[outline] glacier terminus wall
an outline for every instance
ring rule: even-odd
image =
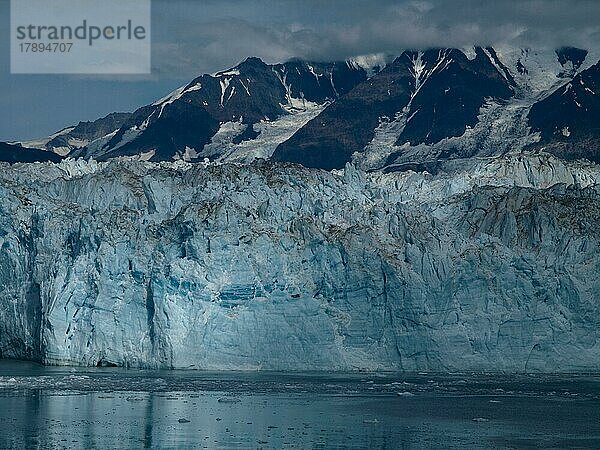
[[[347,370],[562,372],[592,371],[600,366],[600,168],[584,162],[564,162],[544,153],[447,161],[434,176],[425,172],[365,173],[352,166],[330,172],[269,163],[249,165],[130,162],[100,163],[68,160],[58,164],[3,165],[0,175],[0,351],[3,358],[31,359],[45,364],[229,370]]]

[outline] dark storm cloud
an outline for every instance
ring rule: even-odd
[[[271,62],[297,57],[313,59],[341,59],[356,55],[381,52],[394,54],[406,48],[445,47],[461,47],[475,44],[490,45],[503,43],[531,47],[555,47],[565,45],[588,47],[597,45],[599,34],[600,0],[539,0],[483,2],[479,0],[450,1],[440,0],[394,1],[311,0],[207,1],[175,0],[165,1],[157,0],[154,9],[160,11],[155,27],[158,34],[155,38],[154,66],[162,73],[177,73],[183,71],[218,70],[253,54]]]
[[[153,75],[146,77],[90,77],[31,75],[16,76],[9,73],[9,0],[0,0],[0,84],[3,94],[0,98],[0,140],[40,137],[82,120],[91,120],[113,111],[133,110],[162,96],[200,74],[225,69],[249,56],[258,56],[268,62],[280,62],[295,57],[317,60],[342,59],[357,55],[374,53],[397,54],[406,48],[451,47],[505,43],[529,47],[554,47],[572,45],[588,48],[597,46],[600,41],[600,0],[526,0],[522,1],[438,0],[391,1],[385,0],[152,0]]]

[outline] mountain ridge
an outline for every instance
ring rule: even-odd
[[[439,160],[545,149],[562,157],[598,160],[598,134],[593,119],[597,110],[596,88],[600,74],[593,70],[596,53],[572,47],[541,51],[506,47],[475,47],[468,49],[432,49],[421,51],[406,51],[390,62],[380,56],[357,61],[318,63],[294,59],[285,63],[268,65],[258,58],[250,57],[230,69],[198,77],[165,97],[132,113],[115,113],[93,122],[83,122],[45,139],[22,144],[31,148],[35,143],[64,157],[105,160],[118,158],[166,161],[181,159],[190,161],[251,162],[258,158],[296,163],[327,170],[343,167],[349,160],[365,170],[397,170],[402,168],[431,167]],[[591,120],[576,106],[583,101],[590,110]],[[557,93],[569,85],[573,87],[570,98]],[[576,81],[585,78],[588,86],[580,88]],[[579,99],[572,98],[573,92],[579,92]]]

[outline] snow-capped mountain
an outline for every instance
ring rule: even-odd
[[[20,142],[19,144],[27,148],[44,149],[62,156],[67,156],[74,150],[82,148],[95,141],[104,137],[120,128],[126,120],[130,117],[131,113],[112,113],[104,117],[91,122],[80,122],[75,126],[66,128],[46,138]]]
[[[598,160],[598,114],[599,54],[571,47],[554,50],[519,49],[508,47],[462,49],[436,49],[424,51],[406,51],[394,60],[378,55],[331,63],[315,63],[297,60],[271,66],[256,58],[249,58],[231,69],[197,78],[161,99],[130,114],[112,114],[96,121],[67,128],[46,139],[27,142],[23,146],[53,151],[63,156],[93,158],[99,160],[118,158],[164,161],[180,159],[190,161],[251,162],[258,158],[297,163],[323,169],[341,168],[349,161],[366,170],[433,170],[445,159],[498,155],[514,151],[538,151],[542,149],[562,157]]]
[[[134,112],[116,132],[88,145],[72,155],[90,157],[100,160],[122,157],[159,161],[179,159],[192,160],[215,159],[227,152],[227,145],[241,145],[244,141],[257,139],[265,130],[272,148],[291,134],[285,132],[289,125],[289,116],[298,116],[301,122],[292,129],[292,133],[318,112],[328,103],[351,90],[354,86],[367,78],[367,71],[360,66],[349,62],[320,64],[301,61],[292,61],[284,64],[268,65],[257,58],[249,58],[234,68],[211,75],[203,75],[151,105],[141,108]],[[269,134],[269,127],[277,130]]]
[[[475,58],[470,60],[460,50],[433,50],[425,52],[405,52],[382,71],[327,108],[316,118],[303,127],[289,140],[279,146],[274,155],[274,160],[296,162],[313,167],[330,169],[343,167],[350,160],[355,152],[361,152],[373,139],[382,119],[388,118],[395,123],[387,125],[398,127],[397,136],[391,147],[408,141],[412,145],[437,143],[443,138],[462,135],[466,127],[475,125],[479,111],[486,98],[505,100],[512,96],[511,81],[501,74],[483,49],[478,49]]]
[[[573,80],[562,86],[550,96],[533,105],[528,116],[532,130],[540,134],[540,141],[534,146],[566,159],[584,158],[600,163],[600,62],[591,67],[578,73]]]
[[[343,167],[346,162],[353,161],[365,169],[401,170],[450,158],[500,154],[511,151],[544,147],[565,157],[593,157],[593,148],[584,148],[576,142],[577,136],[586,135],[590,140],[597,136],[596,87],[600,77],[595,65],[599,55],[591,55],[585,50],[565,48],[554,51],[539,51],[508,48],[474,48],[429,50],[422,52],[406,51],[386,68],[339,99],[278,147],[272,158],[278,161],[295,162],[309,166],[330,169]],[[570,139],[570,151],[559,150],[564,146],[554,144]],[[573,129],[579,128],[577,135],[567,136],[568,121]]]
[[[341,62],[322,63],[292,60],[282,64],[268,65],[257,58],[249,58],[233,68],[211,75],[203,75],[152,104],[140,108],[133,113],[113,113],[92,122],[81,122],[75,126],[67,127],[45,138],[13,143],[27,148],[48,150],[61,156],[74,158],[83,157],[101,160],[116,158],[163,160],[182,159],[201,162],[205,158],[244,161],[270,157],[277,145],[286,140],[327,105],[385,66],[389,58],[383,55],[369,55]]]

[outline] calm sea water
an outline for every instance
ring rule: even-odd
[[[0,361],[0,448],[72,448],[95,449],[136,448],[374,448],[600,448],[600,376],[508,376],[473,374],[434,375],[358,374],[208,373],[204,372],[52,368],[22,362]]]

